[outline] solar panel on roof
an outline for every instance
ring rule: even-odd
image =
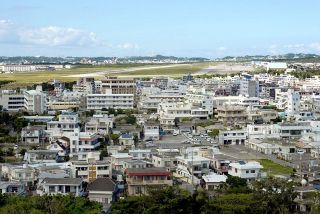
[[[239,161],[237,162],[241,165],[245,165],[246,163],[243,161]]]

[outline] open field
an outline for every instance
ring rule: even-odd
[[[69,69],[65,69],[53,71],[41,71],[14,73],[9,74],[5,73],[0,74],[0,80],[9,80],[16,81],[2,87],[7,88],[24,87],[39,83],[51,81],[55,79],[67,82],[74,81],[82,77],[94,77],[97,79],[101,79],[105,76],[124,76],[140,78],[143,77],[168,76],[173,77],[181,77],[182,75],[190,73],[195,75],[212,74],[227,74],[238,73],[243,70],[248,71],[253,71],[252,67],[239,64],[235,64],[219,62],[220,63],[212,62],[201,62],[203,63],[181,64],[167,64],[163,65],[155,64],[144,65],[138,64],[128,64],[124,65],[120,64],[114,65],[97,66],[85,65],[79,66]]]
[[[41,71],[14,73],[7,74],[7,73],[0,74],[0,80],[11,80],[16,82],[14,82],[4,86],[5,88],[24,87],[38,83],[46,82],[51,81],[55,79],[63,81],[73,81],[77,79],[82,76],[90,76],[95,77],[98,79],[104,77],[105,75],[116,76],[129,76],[136,77],[151,76],[163,75],[172,76],[180,76],[184,74],[196,72],[210,65],[209,63],[196,63],[192,64],[181,64],[159,65],[118,65],[96,66],[86,66],[76,67],[69,69],[65,69],[53,71]]]
[[[268,173],[268,175],[289,175],[293,173],[293,168],[289,167],[283,166],[274,162],[270,160],[265,159],[262,159],[258,160],[263,167],[264,167],[263,170],[264,171]]]

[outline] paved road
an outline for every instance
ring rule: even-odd
[[[92,73],[79,74],[64,76],[67,77],[88,77],[103,76],[107,74],[122,73],[131,72],[139,70],[149,70],[161,68],[178,67],[176,66],[188,65],[186,64],[174,64],[172,65],[168,65],[150,66],[142,66],[130,68],[120,69],[109,70],[103,71],[92,72]]]

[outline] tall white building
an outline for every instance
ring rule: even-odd
[[[242,79],[240,82],[240,95],[251,97],[259,97],[259,81],[250,79]]]
[[[40,113],[40,114],[47,110],[46,108],[47,100],[47,94],[42,91],[42,87],[41,86],[37,86],[36,90],[29,90],[24,92],[24,106],[27,111],[35,113]]]
[[[294,91],[294,89],[289,89],[287,93],[287,114],[289,115],[298,114],[300,111],[300,95],[298,91]]]

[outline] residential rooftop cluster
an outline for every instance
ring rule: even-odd
[[[318,191],[319,170],[318,165],[320,142],[320,85],[318,76],[302,79],[292,76],[289,69],[281,75],[267,73],[252,74],[243,72],[239,75],[220,77],[199,77],[188,74],[179,79],[167,77],[155,77],[147,79],[140,79],[116,77],[106,77],[98,80],[90,77],[82,77],[69,89],[65,87],[65,83],[57,80],[46,84],[51,87],[35,86],[32,90],[20,88],[0,91],[1,118],[2,122],[0,139],[3,144],[1,159],[1,178],[0,185],[2,193],[50,195],[61,194],[72,194],[85,197],[102,204],[106,211],[121,197],[148,194],[149,187],[157,187],[182,185],[191,192],[196,188],[201,188],[213,194],[221,188],[229,175],[245,179],[248,183],[265,178],[269,175],[301,182],[300,193]],[[265,164],[266,160],[289,171],[277,171]],[[282,69],[287,69],[286,63],[268,64],[273,69],[277,66]],[[302,200],[298,202],[302,211],[308,209],[308,203]]]

